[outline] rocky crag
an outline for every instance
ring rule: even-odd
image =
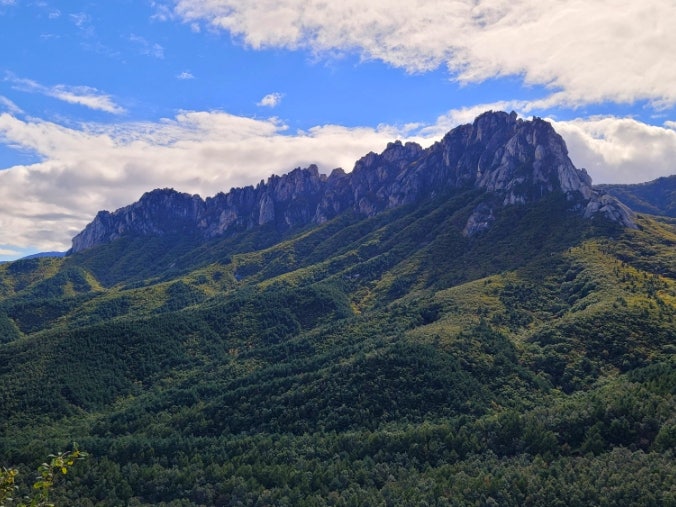
[[[336,168],[328,175],[320,174],[316,166],[294,170],[282,176],[273,176],[255,186],[233,189],[206,199],[168,189],[154,190],[143,195],[139,201],[114,212],[101,211],[89,225],[73,239],[71,254],[128,235],[158,235],[189,233],[207,239],[231,234],[270,223],[280,230],[322,223],[350,209],[370,217],[382,211],[454,190],[483,189],[487,197],[469,217],[464,230],[465,235],[475,235],[490,226],[496,206],[533,203],[554,192],[565,194],[573,209],[588,218],[600,214],[627,227],[635,227],[630,210],[609,194],[592,188],[590,176],[582,169],[577,169],[569,158],[565,143],[548,122],[535,118],[529,121],[517,118],[516,113],[488,112],[478,117],[473,123],[456,127],[426,150],[416,143],[392,142],[381,154],[370,153],[357,161],[351,173]]]

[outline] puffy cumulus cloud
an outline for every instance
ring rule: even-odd
[[[257,104],[258,106],[274,108],[280,103],[283,97],[283,94],[276,92],[275,93],[271,93],[264,96]]]
[[[254,184],[271,176],[316,163],[324,173],[340,166],[350,170],[357,159],[369,151],[381,151],[391,139],[402,138],[408,133],[394,127],[364,128],[348,128],[334,125],[318,126],[307,131],[288,133],[285,125],[275,118],[260,120],[235,116],[220,112],[183,112],[176,117],[155,123],[86,124],[77,129],[35,119],[21,119],[9,113],[0,113],[0,142],[37,153],[43,160],[33,165],[16,166],[0,171],[0,244],[48,250],[62,250],[69,247],[71,239],[102,209],[114,210],[137,200],[145,191],[166,186],[205,197],[231,188]]]
[[[653,180],[659,177],[676,174],[676,131],[671,128],[648,125],[633,119],[612,117],[599,117],[561,122],[552,122],[555,129],[565,138],[571,159],[576,166],[586,168],[593,179],[594,183],[639,183]]]
[[[498,76],[518,75],[528,84],[543,84],[561,91],[572,105],[608,100],[617,102],[650,101],[656,107],[667,107],[676,103],[676,67],[671,63],[676,50],[676,11],[671,0],[564,0],[388,0],[327,2],[323,0],[249,0],[175,0],[174,14],[189,23],[202,22],[240,37],[253,48],[273,47],[306,48],[317,52],[358,51],[367,59],[378,59],[413,72],[427,71],[445,64],[457,80],[464,82],[476,82]]]

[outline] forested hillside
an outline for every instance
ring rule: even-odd
[[[478,190],[463,190],[395,208],[368,218],[348,211],[325,223],[283,233],[263,226],[238,236],[194,243],[189,236],[127,237],[63,258],[35,258],[0,266],[0,464],[19,467],[22,485],[33,482],[33,470],[49,453],[69,449],[74,441],[91,455],[57,483],[52,499],[59,505],[548,505],[673,505],[676,501],[675,464],[676,228],[668,219],[636,217],[636,229],[625,228],[602,217],[587,219],[571,211],[565,196],[556,193],[534,204],[498,208],[490,228],[472,237],[462,233],[469,217],[485,197]]]
[[[676,218],[676,175],[664,177],[646,183],[636,184],[610,184],[600,185],[597,187],[611,194],[636,211],[656,215],[663,215]]]

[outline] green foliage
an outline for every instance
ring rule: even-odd
[[[56,324],[59,319],[67,315],[78,308],[81,304],[89,299],[89,296],[77,296],[75,297],[64,297],[45,299],[28,297],[20,298],[8,305],[6,310],[8,317],[12,319],[15,327],[23,333],[28,334],[34,333],[50,327]]]
[[[74,450],[62,452],[55,455],[49,455],[50,461],[39,465],[37,471],[37,479],[32,486],[32,495],[26,495],[23,501],[15,502],[13,496],[18,492],[19,487],[16,483],[16,479],[19,473],[17,469],[13,468],[8,469],[3,467],[0,471],[0,505],[16,505],[16,507],[54,507],[55,504],[50,502],[50,495],[59,475],[66,475],[78,461],[85,459],[88,453],[78,450],[76,446]]]
[[[21,334],[15,322],[4,312],[0,312],[0,343],[4,343],[9,342],[15,340],[21,336]]]
[[[204,295],[199,289],[192,287],[184,282],[179,280],[168,287],[166,292],[167,296],[167,300],[160,311],[175,311],[200,302],[204,300]]]
[[[676,332],[675,228],[669,222],[640,217],[638,230],[622,230],[604,221],[590,222],[566,211],[571,204],[559,195],[534,207],[507,207],[497,212],[490,230],[469,239],[461,231],[479,201],[476,192],[469,191],[391,210],[368,219],[348,213],[320,226],[282,235],[256,230],[196,245],[191,238],[129,238],[64,259],[32,260],[0,265],[0,460],[17,464],[18,482],[48,451],[76,439],[97,457],[87,460],[65,488],[47,488],[55,505],[598,505],[667,505],[676,503],[674,477],[676,369],[673,361]]]

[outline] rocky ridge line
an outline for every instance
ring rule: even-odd
[[[635,227],[631,211],[612,196],[592,188],[591,179],[583,169],[577,169],[569,158],[565,143],[548,122],[535,118],[529,121],[517,118],[516,113],[488,112],[478,116],[473,123],[456,127],[426,150],[416,143],[392,142],[379,154],[371,152],[357,161],[351,173],[335,168],[329,176],[320,174],[316,166],[294,170],[282,176],[273,176],[257,185],[233,189],[206,199],[168,189],[154,190],[143,195],[139,201],[114,212],[102,211],[73,240],[70,253],[79,252],[127,235],[163,235],[177,233],[195,234],[205,239],[232,234],[270,223],[280,230],[322,223],[351,208],[366,216],[455,189],[484,189],[491,198],[477,207],[469,218],[464,233],[470,236],[490,227],[497,198],[500,205],[533,203],[554,192],[563,192],[571,203],[571,208],[588,217],[600,214],[627,227]]]

